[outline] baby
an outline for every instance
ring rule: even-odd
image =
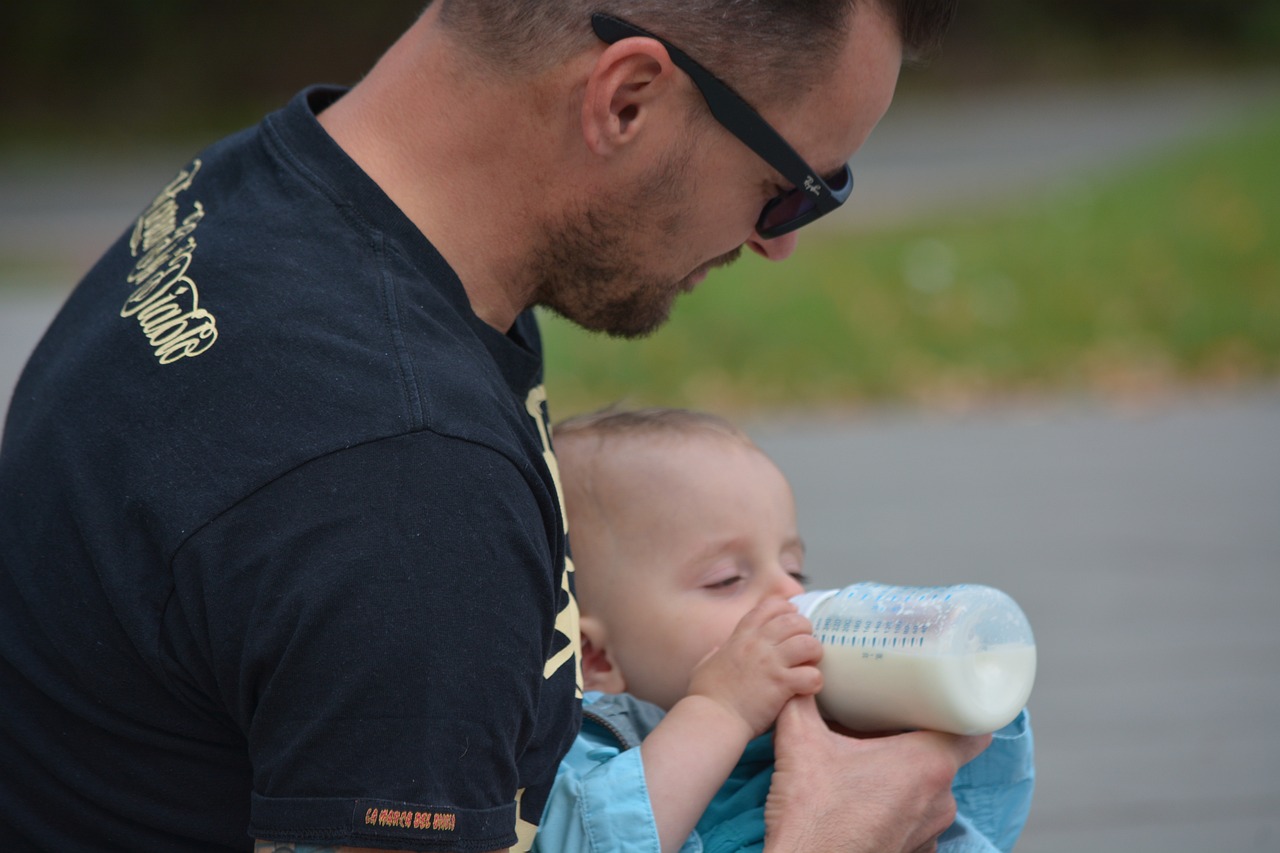
[[[823,652],[808,623],[787,600],[803,591],[804,546],[798,533],[793,495],[785,477],[742,431],[716,416],[684,410],[656,409],[631,412],[606,412],[570,420],[557,428],[555,437],[574,559],[583,644],[584,720],[582,733],[561,766],[543,818],[535,850],[751,850],[764,845],[763,807],[772,770],[771,728],[783,706],[794,697],[816,694],[823,681],[816,665]],[[1032,782],[1030,730],[1024,715],[996,736],[992,746],[958,774],[954,789],[961,816],[939,841],[939,849],[956,851],[1010,850],[1026,819]]]

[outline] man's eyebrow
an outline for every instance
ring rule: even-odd
[[[830,169],[824,169],[816,167],[812,167],[814,171],[823,181],[829,183],[841,174],[848,162],[842,160],[838,165]],[[771,171],[781,180],[777,182],[784,187],[794,187],[794,183],[784,175],[777,171],[776,167],[771,167]]]
[[[830,179],[839,176],[847,165],[849,165],[849,161],[843,160],[836,165],[828,169],[819,169],[819,174],[825,182]]]

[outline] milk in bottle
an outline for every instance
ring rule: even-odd
[[[906,587],[862,582],[842,589],[810,592],[792,599],[809,619],[824,649],[820,665],[825,685],[816,700],[824,716],[857,731],[872,732],[912,729],[927,729],[964,734],[990,733],[1011,722],[1025,705],[1031,691],[1036,669],[1036,649],[1029,623],[1018,605],[1007,594],[988,586]]]

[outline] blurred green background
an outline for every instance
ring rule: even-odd
[[[1206,384],[1271,382],[1280,371],[1280,101],[1279,91],[1249,117],[1129,168],[974,211],[930,214],[886,227],[812,230],[793,259],[779,266],[750,258],[714,274],[695,294],[680,301],[670,326],[643,342],[620,342],[582,333],[551,317],[546,324],[549,387],[561,414],[613,402],[687,404],[733,412],[795,408],[845,408],[890,402],[959,406],[1012,396],[1075,393],[1129,396]],[[43,0],[0,5],[0,155],[13,164],[32,151],[77,156],[202,143],[256,120],[311,82],[353,83],[423,7],[421,0],[354,4],[329,0],[206,3],[187,0]],[[1279,65],[1280,4],[1272,0],[961,0],[961,15],[943,51],[928,67],[905,72],[898,102],[1004,87],[1095,86],[1188,74],[1257,76]],[[0,288],[16,279],[0,250]]]
[[[1280,96],[1265,113],[1198,142],[1149,159],[1138,168],[1044,189],[1007,206],[924,217],[903,226],[842,234],[819,231],[805,236],[796,254],[780,265],[749,255],[732,267],[716,271],[695,293],[681,299],[670,325],[639,344],[587,335],[555,317],[546,319],[550,385],[573,409],[621,398],[632,404],[683,404],[729,411],[855,406],[896,401],[956,411],[999,400],[1067,394],[1133,400],[1162,397],[1184,388],[1258,382],[1280,375]]]

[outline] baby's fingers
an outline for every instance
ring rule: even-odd
[[[793,667],[808,664],[816,664],[821,658],[823,654],[823,649],[820,641],[810,633],[790,635],[775,645],[778,655],[783,664],[789,667]]]
[[[823,675],[815,663],[804,663],[786,669],[783,676],[783,682],[788,690],[794,695],[816,695],[823,687]]]
[[[799,636],[812,637],[812,624],[808,618],[793,610],[776,613],[761,625],[760,630],[761,634],[771,642],[779,644],[791,638]]]
[[[759,630],[770,624],[775,620],[789,616],[793,616],[803,620],[808,626],[808,620],[799,614],[794,605],[787,599],[772,597],[762,601],[744,615],[738,623],[735,629],[735,633]]]

